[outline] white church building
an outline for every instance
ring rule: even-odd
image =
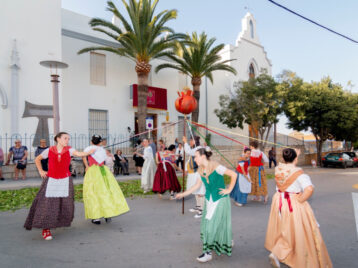
[[[5,26],[0,28],[0,146],[5,150],[16,137],[23,139],[28,147],[32,146],[35,133],[44,130],[48,123],[49,133],[53,133],[53,119],[49,117],[53,100],[50,78],[50,70],[40,65],[39,61],[54,60],[68,64],[68,68],[57,71],[60,76],[59,92],[60,130],[68,132],[74,137],[86,137],[83,144],[76,144],[79,150],[88,144],[88,137],[94,133],[99,133],[111,139],[109,143],[118,141],[128,135],[128,130],[136,131],[136,108],[133,104],[133,86],[137,81],[134,63],[126,58],[106,52],[77,54],[80,49],[91,46],[110,45],[116,44],[103,34],[93,31],[87,23],[92,18],[61,8],[61,0],[39,0],[35,1],[19,0],[1,0],[0,25]],[[212,126],[227,129],[219,121],[213,111],[219,107],[218,101],[221,94],[229,94],[233,87],[233,82],[247,80],[250,75],[271,74],[272,66],[256,32],[257,22],[251,13],[247,13],[242,19],[242,28],[234,44],[227,44],[221,53],[223,59],[237,59],[229,63],[238,71],[236,76],[220,71],[214,72],[214,84],[204,78],[201,87],[200,112],[199,121]],[[166,122],[176,122],[183,116],[175,110],[174,104],[178,91],[187,85],[191,87],[190,79],[175,70],[165,69],[156,74],[152,71],[149,81],[153,91],[166,93],[166,105],[157,108],[149,106],[148,112],[154,123],[154,127],[159,127]],[[176,126],[174,136],[182,135],[182,128]],[[248,135],[247,125],[243,130],[239,129],[234,131]],[[155,60],[151,62],[153,70],[162,60]],[[158,132],[155,138],[160,138],[162,134]]]

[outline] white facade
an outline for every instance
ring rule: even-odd
[[[50,71],[38,64],[43,60],[58,60],[67,63],[70,67],[60,72],[60,129],[67,132],[88,135],[89,129],[89,109],[108,111],[108,134],[126,134],[128,127],[134,129],[135,114],[136,108],[132,107],[129,86],[138,82],[133,62],[123,57],[105,52],[98,52],[105,55],[105,85],[93,85],[90,78],[90,53],[80,55],[76,54],[80,49],[91,46],[106,45],[113,41],[102,34],[91,30],[88,23],[91,18],[62,9],[60,0],[45,1],[3,0],[0,12],[0,25],[11,25],[11,27],[0,27],[0,35],[2,39],[0,46],[0,135],[18,133],[22,135],[25,133],[32,134],[36,132],[38,118],[22,118],[25,101],[42,105],[52,105],[52,93],[50,81]],[[229,94],[234,82],[248,79],[250,63],[254,67],[255,75],[265,72],[271,75],[271,64],[258,38],[256,31],[256,20],[248,13],[242,20],[243,27],[234,45],[226,45],[222,53],[223,59],[237,59],[230,63],[238,72],[237,76],[218,71],[214,75],[214,85],[204,78],[201,87],[200,112],[199,121],[220,128],[225,128],[214,114],[214,110],[219,107],[218,103],[219,95],[224,94]],[[180,115],[175,109],[174,102],[177,97],[177,90],[181,89],[186,85],[190,86],[190,78],[186,77],[171,69],[165,69],[156,74],[151,72],[150,81],[152,86],[167,89],[167,102],[170,121],[175,122]],[[19,58],[18,81],[18,100],[12,99],[14,86],[11,81],[12,77],[11,58],[15,38]],[[166,111],[161,111],[149,109],[148,112],[157,115],[158,127],[166,120]],[[18,115],[11,117],[12,105],[18,105]],[[151,62],[153,71],[161,60],[155,60]],[[53,119],[49,120],[50,133],[53,133]],[[244,130],[234,130],[247,135],[248,131],[246,127]],[[19,129],[13,130],[16,125]]]

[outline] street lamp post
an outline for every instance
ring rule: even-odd
[[[50,69],[51,74],[51,78],[53,93],[53,109],[54,129],[54,134],[57,134],[59,131],[60,116],[59,115],[59,95],[58,88],[59,80],[59,76],[57,72],[58,69],[64,69],[68,67],[68,64],[62,62],[49,60],[50,61],[42,61],[41,60],[40,65]]]

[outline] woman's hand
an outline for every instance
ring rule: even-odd
[[[183,143],[187,143],[187,139],[186,136],[182,136],[184,137],[182,139]]]
[[[252,183],[251,179],[246,175],[245,174],[245,178],[246,178],[248,182]]]
[[[182,199],[184,196],[184,194],[182,193],[177,193],[175,197],[175,199]]]
[[[47,179],[47,172],[43,170],[41,170],[39,171],[41,178],[45,179],[46,177]]]
[[[98,149],[94,148],[92,149],[88,152],[89,154],[90,155],[94,153],[94,152]]]
[[[220,190],[219,193],[219,194],[223,196],[229,194],[230,194],[231,191],[225,188],[226,189],[218,189]]]

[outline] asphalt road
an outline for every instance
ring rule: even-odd
[[[24,209],[13,212],[0,213],[0,267],[9,267],[138,267],[270,267],[264,245],[266,229],[270,206],[252,202],[241,208],[232,205],[232,220],[235,245],[231,257],[214,255],[212,262],[205,264],[199,264],[195,259],[201,252],[201,242],[199,236],[200,220],[194,219],[192,214],[187,211],[195,203],[193,198],[186,200],[186,211],[184,215],[181,214],[181,202],[168,200],[166,195],[162,201],[155,197],[129,199],[130,212],[115,219],[109,224],[94,225],[84,219],[83,203],[76,203],[75,218],[71,227],[53,230],[54,239],[50,241],[44,241],[41,236],[41,231],[37,229],[28,232],[22,227],[28,211]],[[354,169],[308,169],[316,189],[313,197],[310,201],[317,219],[320,224],[322,234],[335,267],[357,267],[358,242],[352,202],[352,192],[358,192],[351,186],[358,183],[358,168]],[[269,180],[269,192],[271,196],[274,191],[274,180]]]

